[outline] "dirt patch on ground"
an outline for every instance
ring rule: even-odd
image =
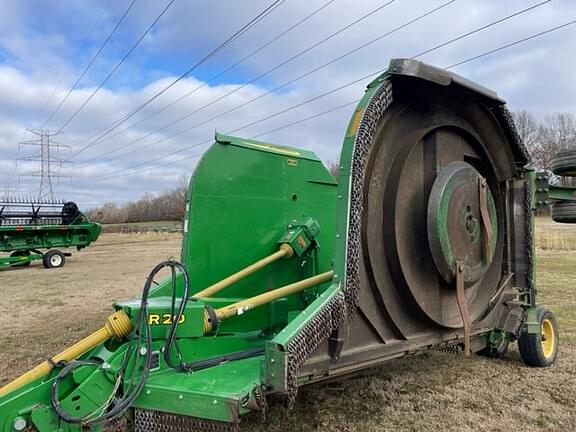
[[[245,419],[241,431],[466,431],[576,431],[576,253],[568,251],[540,250],[538,254],[538,277],[542,303],[557,313],[562,339],[558,364],[550,369],[535,369],[524,366],[514,344],[505,359],[496,361],[474,356],[470,358],[436,352],[392,362],[341,382],[301,388],[296,409],[288,414],[280,401],[272,402],[268,421],[263,423],[255,416]],[[64,268],[45,270],[38,261],[28,268],[0,270],[0,325],[2,329],[0,340],[0,385],[5,383],[102,325],[113,301],[138,296],[148,273],[157,262],[172,256],[179,257],[180,234],[150,233],[146,234],[104,234],[98,242],[84,251],[74,253]]]

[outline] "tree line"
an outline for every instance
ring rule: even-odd
[[[147,192],[139,200],[120,205],[113,202],[106,203],[100,207],[88,210],[86,213],[89,218],[104,223],[122,223],[137,222],[160,221],[170,221],[183,220],[184,218],[186,199],[186,194],[188,187],[188,178],[184,176],[180,178],[175,188],[165,190],[157,195]]]
[[[532,159],[531,164],[540,170],[550,171],[552,157],[559,152],[567,150],[576,150],[576,118],[570,113],[555,113],[546,117],[541,122],[528,111],[523,110],[512,113],[520,137],[530,154]],[[106,223],[115,223],[183,220],[184,216],[188,181],[188,177],[181,177],[175,188],[164,191],[157,195],[147,192],[139,200],[121,205],[111,202],[105,204],[101,207],[89,210],[87,214],[89,218]],[[337,180],[339,168],[338,163],[332,162],[327,165],[332,173]],[[573,179],[562,179],[565,182]]]

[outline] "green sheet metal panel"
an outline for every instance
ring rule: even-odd
[[[0,226],[0,252],[6,252],[18,250],[41,249],[60,247],[75,247],[82,248],[97,240],[101,232],[101,224],[94,222],[69,225],[38,225]]]
[[[318,263],[315,269],[310,257],[295,257],[277,262],[268,267],[224,290],[219,296],[245,298],[330,269],[333,248],[336,181],[312,152],[217,134],[215,143],[205,154],[197,166],[191,181],[187,199],[187,210],[181,259],[191,276],[192,292],[196,292],[216,282],[247,265],[278,250],[277,242],[284,233],[289,222],[308,215],[320,222]],[[298,308],[302,306],[297,299],[291,301],[291,308]]]

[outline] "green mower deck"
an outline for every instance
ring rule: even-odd
[[[334,379],[407,355],[440,348],[500,357],[509,341],[518,341],[523,359],[528,365],[543,367],[554,363],[559,345],[554,315],[538,306],[535,286],[533,213],[536,208],[561,197],[563,221],[567,220],[573,195],[549,187],[546,178],[528,166],[529,157],[519,139],[504,102],[496,94],[454,74],[413,60],[393,60],[388,71],[370,83],[348,126],[341,155],[338,184],[316,156],[309,151],[220,134],[195,168],[188,191],[181,258],[160,263],[149,275],[140,298],[115,303],[115,311],[101,329],[0,389],[0,431],[54,432],[81,431],[197,431],[233,429],[247,412],[266,412],[269,395],[284,395],[289,408],[295,403],[299,386]],[[560,165],[566,175],[575,159],[563,157]],[[156,285],[156,276],[167,269],[169,275]]]

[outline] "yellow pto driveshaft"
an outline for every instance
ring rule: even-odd
[[[294,250],[289,244],[285,243],[280,246],[278,251],[250,265],[203,290],[194,295],[195,298],[205,298],[210,297],[225,288],[254,273],[259,270],[276,261],[283,258],[288,258],[294,256]]]
[[[285,297],[331,280],[333,277],[333,271],[329,271],[324,273],[284,286],[238,302],[215,310],[215,315],[218,321],[240,314],[257,307],[269,303],[277,299]],[[209,333],[215,328],[208,312],[206,312],[204,325],[205,333]]]
[[[121,310],[109,316],[105,325],[100,329],[75,344],[59,354],[44,362],[34,368],[0,389],[0,397],[5,395],[37,379],[48,375],[55,365],[60,362],[69,362],[76,359],[98,345],[113,337],[123,337],[132,331],[133,326],[131,320],[125,312]]]

